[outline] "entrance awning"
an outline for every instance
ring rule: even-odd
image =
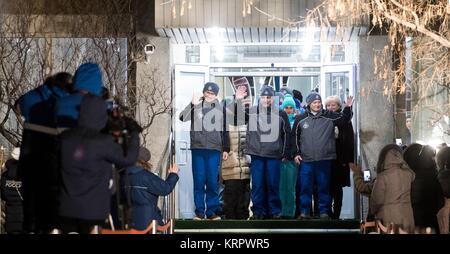
[[[188,28],[177,27],[173,28],[157,28],[158,34],[162,37],[167,37],[171,38],[172,42],[178,44],[218,43],[298,43],[305,42],[309,32],[305,27],[294,28],[288,27],[247,27],[217,28],[206,27],[204,28]],[[364,27],[352,27],[346,28],[337,34],[335,26],[326,28],[316,28],[313,32],[314,42],[324,41],[331,42],[343,42],[355,40],[358,37],[367,35],[368,28]]]

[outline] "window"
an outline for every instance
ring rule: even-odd
[[[188,63],[200,63],[200,46],[186,46],[186,58],[185,62]]]
[[[331,62],[345,62],[345,46],[343,45],[332,45],[330,48],[330,54],[331,52],[330,58]]]
[[[349,94],[349,73],[347,72],[334,72],[330,73],[326,73],[325,77],[326,91],[326,96],[338,95],[342,102],[344,102],[346,98]]]

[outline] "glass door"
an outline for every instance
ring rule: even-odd
[[[321,73],[323,82],[321,91],[325,91],[320,93],[325,96],[325,98],[329,96],[336,95],[340,97],[341,101],[345,102],[347,96],[354,95],[354,65],[335,65],[333,66],[324,66]]]

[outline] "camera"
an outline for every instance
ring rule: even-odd
[[[370,182],[371,180],[371,171],[369,170],[364,170],[363,173],[363,178],[364,182]]]
[[[144,47],[144,50],[146,55],[152,54],[154,53],[156,48],[153,44],[149,43],[150,44],[146,44]]]
[[[123,106],[118,103],[113,99],[107,99],[106,102],[107,106],[108,118],[107,124],[103,132],[112,135],[117,143],[122,145],[125,157],[130,137],[131,132],[142,132],[142,127],[130,116],[129,109]]]

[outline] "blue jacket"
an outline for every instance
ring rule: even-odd
[[[66,217],[90,220],[102,220],[106,219],[110,211],[111,190],[109,188],[109,183],[112,178],[112,164],[116,164],[117,168],[121,168],[131,166],[137,161],[139,146],[139,140],[138,133],[133,131],[125,154],[122,145],[116,143],[111,135],[103,134],[100,132],[105,126],[108,119],[106,105],[101,97],[86,95],[83,100],[80,107],[80,118],[77,127],[66,131],[61,134],[61,154],[62,168],[61,172],[62,186],[60,193],[60,200],[59,215]]]
[[[157,205],[159,196],[165,196],[171,193],[175,186],[179,178],[177,174],[170,173],[165,181],[154,174],[145,170],[140,167],[132,167],[128,169],[129,184],[131,192],[132,212],[133,222],[132,227],[139,230],[145,230],[152,220],[157,220],[160,225],[163,225],[161,212]]]
[[[55,121],[54,114],[57,100],[65,97],[69,95],[66,91],[63,90],[58,87],[51,87],[47,84],[44,84],[28,92],[22,96],[19,100],[19,105],[21,112],[25,119],[25,123],[31,123],[41,125],[48,127],[55,127]]]
[[[97,64],[87,63],[80,66],[77,70],[74,77],[74,87],[75,93],[62,99],[57,102],[56,119],[58,127],[67,128],[71,128],[76,126],[79,117],[80,105],[84,95],[79,91],[83,90],[88,92],[93,95],[100,96],[103,84],[102,79],[102,74],[100,68]]]

